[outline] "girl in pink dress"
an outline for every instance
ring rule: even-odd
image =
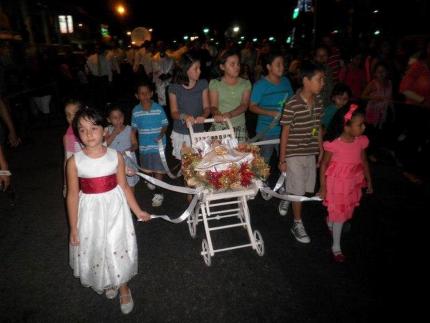
[[[365,150],[369,143],[368,137],[362,135],[365,129],[363,112],[359,110],[357,104],[352,104],[339,109],[336,113],[324,138],[324,154],[322,162],[320,166],[320,184],[321,182],[320,195],[324,204],[328,210],[328,218],[327,222],[333,238],[332,251],[335,262],[343,262],[345,258],[340,247],[340,243],[343,223],[352,218],[354,208],[359,205],[361,197],[361,191],[363,187],[367,186],[367,193],[373,193],[372,183]]]
[[[65,168],[67,160],[76,153],[82,149],[79,139],[75,135],[72,128],[72,122],[76,113],[82,106],[81,102],[77,100],[72,99],[67,101],[65,105],[65,113],[67,122],[69,126],[63,138],[64,156],[64,177],[63,196],[66,197],[67,191],[67,186],[65,174]]]

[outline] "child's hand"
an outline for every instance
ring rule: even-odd
[[[224,118],[223,115],[219,114],[217,115],[215,115],[214,118],[215,122],[224,122]]]
[[[318,193],[316,194],[323,200],[324,200],[326,196],[326,187],[321,187]]]
[[[205,118],[203,116],[199,116],[195,119],[195,123],[200,124],[204,123]]]
[[[270,116],[274,118],[278,117],[279,113],[280,112],[274,111],[270,111]]]
[[[278,166],[279,170],[283,173],[285,173],[287,170],[287,166],[286,161],[279,161]]]
[[[185,122],[188,124],[189,122],[192,126],[195,122],[195,120],[193,116],[189,115],[188,114],[185,118]]]
[[[21,139],[17,136],[15,132],[9,132],[8,138],[9,140],[9,142],[12,147],[16,147],[21,143]]]
[[[80,242],[79,239],[77,231],[71,231],[70,234],[70,238],[69,238],[70,240],[69,241],[72,246],[78,246]]]
[[[10,176],[0,176],[0,190],[5,191],[9,187],[10,183]]]
[[[151,218],[150,214],[144,211],[139,212],[141,213],[136,214],[137,217],[139,221],[147,222],[147,221],[151,220]]]
[[[163,137],[164,136],[159,136],[155,138],[154,141],[154,142],[158,143],[158,141],[160,141]]]
[[[136,175],[136,170],[132,169],[133,168],[126,167],[126,175],[128,176],[132,176]]]

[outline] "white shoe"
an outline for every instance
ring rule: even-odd
[[[154,196],[152,200],[152,206],[154,207],[158,207],[162,205],[164,198],[163,194],[154,194]]]
[[[278,206],[278,211],[281,216],[285,216],[287,215],[290,203],[290,201],[285,200],[281,200]]]
[[[150,183],[151,182],[146,182],[146,184],[149,190],[153,191],[154,189],[155,191],[156,186]]]
[[[129,288],[129,292],[128,295],[122,296],[120,296],[120,304],[121,312],[124,314],[128,314],[133,310],[134,306],[134,302],[131,294],[131,290]],[[129,298],[129,301],[130,302],[121,304],[121,299],[124,298]]]
[[[118,289],[106,289],[105,294],[106,298],[110,299],[114,299],[116,297],[118,293]]]

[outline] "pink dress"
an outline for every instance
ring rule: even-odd
[[[82,150],[81,145],[78,139],[74,134],[73,130],[71,126],[69,126],[64,136],[65,140],[64,141],[65,145],[64,149],[65,151],[66,159],[70,158],[73,154]]]
[[[362,193],[361,190],[366,184],[361,156],[362,151],[368,146],[370,140],[365,136],[360,136],[350,143],[345,142],[338,138],[331,142],[325,141],[323,144],[324,150],[332,153],[332,157],[325,173],[326,177],[326,184],[327,190],[325,199],[323,203],[328,209],[329,217],[329,221],[342,223],[352,218],[354,208],[359,205]]]
[[[389,107],[389,102],[385,101],[369,100],[366,109],[366,122],[376,127],[380,128],[386,120],[388,105]],[[392,99],[392,88],[391,81],[388,81],[385,85],[381,83],[374,79],[369,85],[372,89],[369,94],[369,96],[375,96],[384,97],[388,99]]]

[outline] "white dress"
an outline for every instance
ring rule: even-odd
[[[117,288],[122,284],[128,282],[137,272],[138,267],[137,258],[137,246],[132,216],[123,191],[118,184],[114,189],[103,193],[93,194],[86,194],[81,191],[79,201],[77,229],[80,242],[79,246],[70,246],[70,263],[75,277],[79,277],[83,286],[93,288],[96,292],[100,293],[109,288]],[[75,161],[79,178],[93,178],[117,174],[118,158],[118,153],[111,148],[107,148],[107,153],[99,158],[90,158],[82,151],[75,153]]]

